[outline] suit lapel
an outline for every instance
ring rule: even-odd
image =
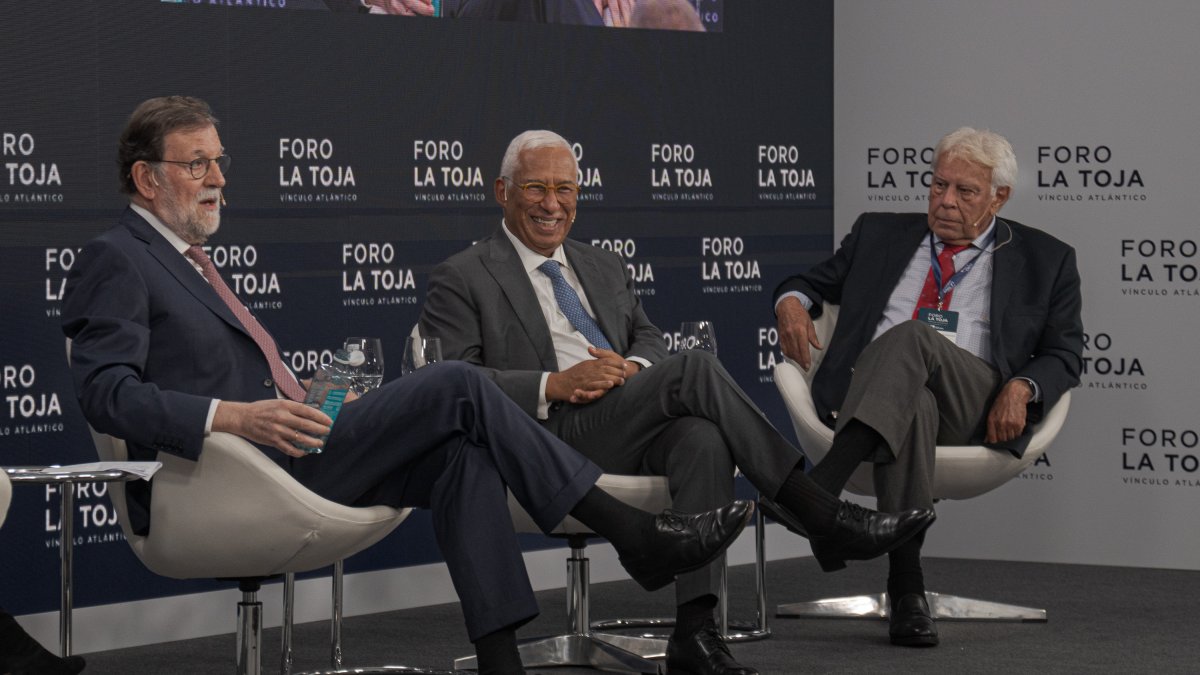
[[[1002,329],[1004,316],[1007,311],[1014,289],[1021,277],[1026,258],[1023,250],[1023,242],[1008,222],[997,218],[997,229],[996,248],[994,252],[990,315],[992,354],[997,355],[1004,354]]]
[[[896,228],[893,235],[883,248],[885,252],[880,269],[879,287],[883,289],[893,289],[897,286],[918,248],[925,239],[929,231],[927,222],[921,217],[902,227]],[[874,304],[865,316],[872,317],[873,327],[881,319],[891,295],[890,290],[885,293],[873,294]],[[873,334],[874,328],[868,334]]]
[[[249,335],[245,328],[211,286],[196,270],[184,255],[180,253],[144,219],[131,209],[128,209],[124,221],[135,237],[145,243],[149,254],[159,262],[180,284],[193,297],[236,330]]]
[[[483,259],[484,266],[493,277],[508,300],[524,330],[531,340],[542,367],[552,372],[559,370],[555,351],[551,335],[527,274],[516,251],[502,230],[491,236],[488,253]]]

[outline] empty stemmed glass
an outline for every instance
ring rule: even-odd
[[[406,344],[401,367],[402,375],[407,375],[424,366],[442,360],[442,356],[440,339],[435,337],[427,337],[411,336],[406,339]]]
[[[717,352],[717,345],[715,337],[715,329],[711,321],[686,321],[681,323],[679,347],[680,350],[694,350],[707,351],[715,356]]]

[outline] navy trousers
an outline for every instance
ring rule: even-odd
[[[461,602],[471,641],[506,626],[522,624],[537,615],[537,607],[507,506],[507,487],[545,532],[557,526],[600,476],[602,470],[537,424],[474,367],[459,361],[433,364],[392,382],[343,407],[323,453],[288,461],[290,473],[319,495],[343,504],[426,508],[431,510],[436,537]]]

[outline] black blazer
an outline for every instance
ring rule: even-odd
[[[1013,221],[997,218],[991,301],[991,351],[1003,382],[1018,376],[1033,379],[1041,389],[1042,401],[1030,404],[1028,421],[1033,424],[1069,389],[1079,383],[1083,337],[1080,284],[1074,248],[1043,232]],[[821,367],[813,379],[813,393],[818,412],[825,421],[841,406],[848,389],[853,365],[872,337],[886,307],[887,300],[916,251],[929,234],[925,213],[866,213],[860,216],[833,256],[804,273],[787,278],[774,292],[775,301],[784,293],[797,290],[813,300],[812,317],[820,316],[824,302],[840,305],[838,321]],[[1029,433],[1025,434],[1017,452],[1023,452]]]

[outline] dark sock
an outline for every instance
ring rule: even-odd
[[[706,626],[714,624],[713,610],[716,606],[718,599],[716,595],[708,594],[683,603],[677,606],[676,623],[674,633],[674,637],[678,639],[686,639]]]
[[[479,675],[521,675],[525,673],[517,647],[515,628],[507,627],[483,636],[474,642],[476,652]]]
[[[636,550],[651,543],[650,536],[654,523],[654,515],[624,503],[594,485],[575,506],[569,513],[578,520],[611,543],[619,552]]]
[[[822,460],[809,472],[808,476],[823,489],[835,496],[840,495],[846,483],[862,462],[873,456],[879,446],[885,442],[882,436],[872,428],[856,420],[851,420],[836,434],[830,450]]]
[[[810,534],[819,534],[825,532],[831,527],[840,505],[840,501],[815,483],[803,472],[803,460],[792,469],[785,479],[774,500],[793,513]]]
[[[889,554],[889,573],[887,588],[890,603],[894,606],[895,602],[905,595],[916,593],[924,593],[925,589],[921,561],[921,551],[926,532],[921,532]]]
[[[23,630],[11,615],[0,610],[0,672],[23,672],[53,675],[72,675],[83,670],[85,664],[81,657],[73,656],[63,659],[47,651]]]

